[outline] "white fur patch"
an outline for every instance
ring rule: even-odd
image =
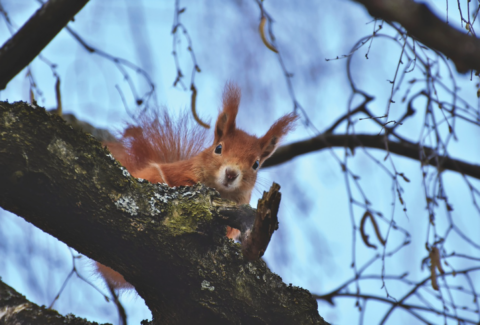
[[[238,189],[240,187],[242,178],[243,177],[242,173],[237,167],[229,165],[222,165],[217,174],[216,181],[218,188],[219,189],[223,191],[234,191]],[[237,177],[233,182],[229,183],[227,182],[226,175],[226,170],[227,168],[238,173]]]

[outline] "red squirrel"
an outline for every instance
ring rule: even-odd
[[[145,179],[153,183],[167,183],[170,187],[191,185],[202,183],[217,190],[221,197],[242,204],[248,204],[256,181],[258,171],[263,162],[273,154],[282,136],[291,130],[297,117],[294,113],[287,114],[276,121],[270,128],[265,135],[259,138],[236,128],[236,118],[240,101],[240,89],[232,84],[226,84],[223,96],[223,110],[219,113],[215,126],[213,144],[202,151],[198,148],[203,144],[202,132],[198,128],[186,134],[184,129],[186,121],[182,119],[177,128],[166,113],[158,119],[157,115],[141,118],[138,125],[129,125],[118,143],[106,143],[108,147],[116,159],[121,162],[134,177]],[[111,289],[132,287],[120,274],[97,262],[97,268]],[[227,226],[227,238],[237,239],[241,231]]]

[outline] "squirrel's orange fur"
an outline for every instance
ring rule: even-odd
[[[145,179],[153,183],[165,183],[172,187],[202,183],[217,190],[223,198],[231,200],[239,204],[248,204],[256,181],[258,168],[275,150],[281,137],[291,129],[297,116],[292,113],[284,116],[275,122],[263,137],[258,138],[241,130],[236,127],[236,118],[240,101],[240,90],[235,86],[227,83],[223,96],[223,109],[219,114],[215,126],[213,144],[201,151],[205,138],[205,132],[197,127],[186,132],[187,122],[185,117],[175,124],[165,112],[160,118],[156,115],[142,117],[137,125],[129,125],[119,142],[106,144],[112,153],[128,170],[135,177]],[[99,271],[112,288],[122,288],[130,286],[120,274],[107,267],[97,263]],[[227,227],[227,237],[236,239],[240,233],[239,230]]]

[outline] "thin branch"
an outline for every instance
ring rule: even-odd
[[[319,300],[325,300],[330,301],[334,297],[340,297],[361,298],[365,300],[374,300],[386,303],[391,304],[396,307],[399,307],[412,314],[412,310],[417,310],[432,313],[436,315],[440,314],[444,314],[447,318],[470,324],[478,324],[478,321],[471,320],[466,318],[451,314],[429,307],[425,307],[417,305],[403,303],[394,301],[383,297],[373,295],[350,293],[347,292],[343,293],[337,293],[332,297],[325,295],[313,295],[313,297]],[[425,324],[431,324],[425,320],[424,321]]]
[[[455,63],[456,67],[459,72],[466,72],[469,70],[480,70],[480,40],[466,34],[446,23],[436,16],[426,4],[417,2],[410,0],[386,0],[382,1],[372,0],[355,0],[364,5],[372,16],[389,21],[395,21],[399,23],[407,30],[408,34],[417,39],[428,47],[439,51],[448,57]]]
[[[5,89],[8,83],[35,58],[85,5],[89,0],[50,0],[41,7],[25,24],[19,31],[4,44],[0,50],[0,90]]]
[[[358,134],[354,135],[336,134],[322,134],[307,140],[301,141],[282,146],[263,164],[262,168],[271,167],[288,161],[298,156],[308,153],[332,147],[347,147],[351,148],[360,147],[365,147],[385,150],[385,137],[382,135],[376,135]],[[437,151],[428,147],[422,147],[417,144],[405,140],[401,141],[396,141],[388,140],[389,151],[395,154],[411,158],[416,160],[420,160],[422,164],[428,164],[437,167],[437,160],[425,158],[427,157],[434,157]],[[450,170],[479,179],[480,179],[480,165],[471,164],[460,160],[447,157],[440,157],[440,164],[442,168]]]

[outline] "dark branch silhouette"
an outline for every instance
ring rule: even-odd
[[[421,163],[437,167],[438,161],[434,160],[436,150],[426,147],[422,147],[418,144],[405,140],[401,141],[385,140],[385,136],[381,135],[355,134],[348,135],[344,134],[322,134],[307,140],[300,141],[279,147],[274,155],[264,163],[263,168],[281,164],[301,155],[331,147],[366,148],[373,148],[385,151],[388,146],[389,152],[417,160]],[[439,165],[442,169],[449,170],[480,179],[480,165],[471,164],[463,161],[445,156],[447,157],[441,157]]]
[[[454,62],[459,72],[466,72],[470,70],[480,70],[480,40],[475,37],[466,34],[446,23],[436,16],[426,4],[416,2],[412,0],[387,0],[383,1],[371,0],[354,0],[364,5],[372,16],[390,22],[398,22],[405,28],[409,35],[431,48],[440,51]]]
[[[23,27],[0,48],[0,90],[5,88],[9,81],[28,65],[52,40],[85,5],[89,0],[51,0],[46,3],[25,23]]]

